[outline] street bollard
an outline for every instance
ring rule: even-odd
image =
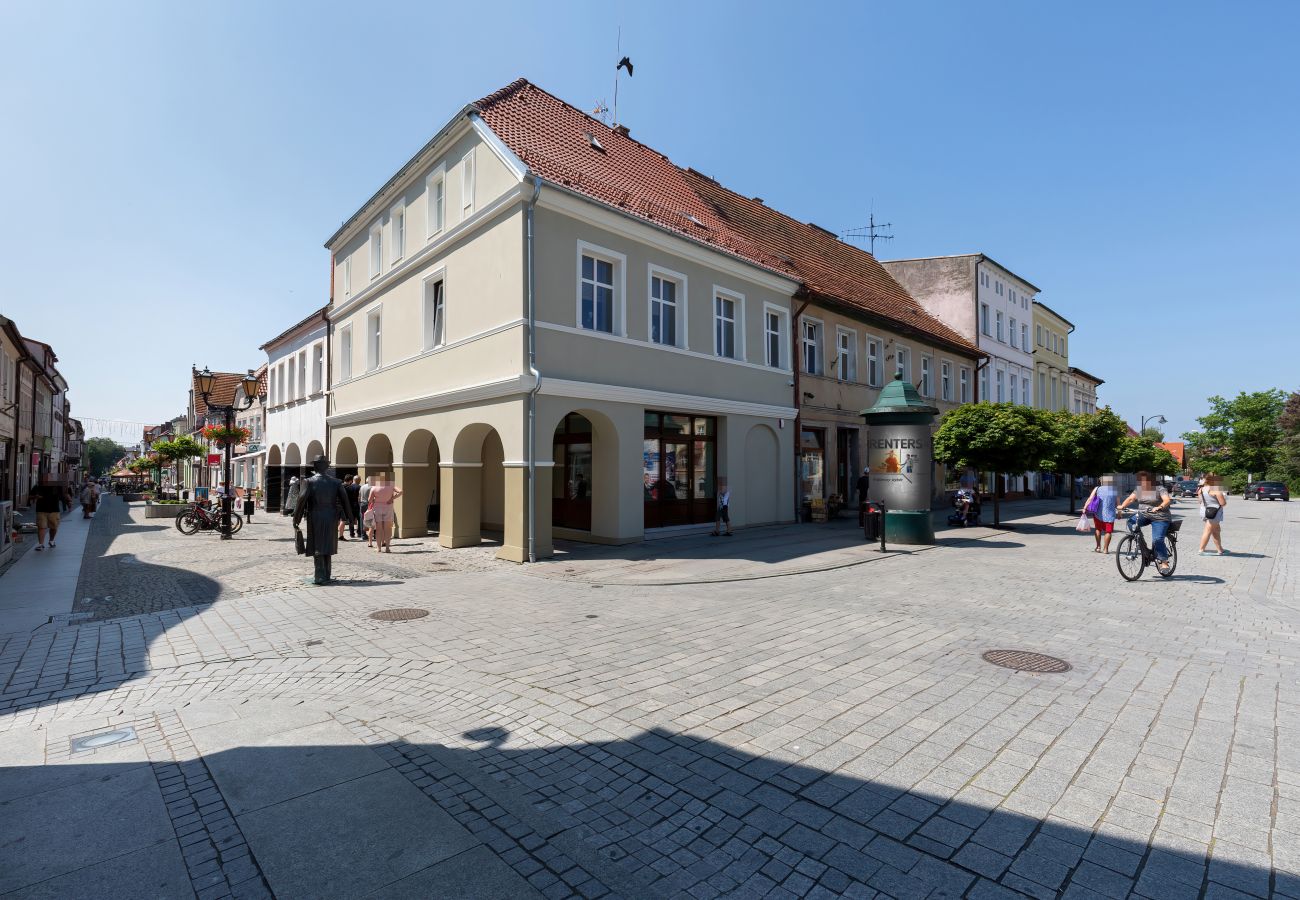
[[[877,502],[867,502],[865,506],[863,520],[864,537],[869,541],[879,540],[881,553],[886,552],[885,535],[885,508],[883,503]]]

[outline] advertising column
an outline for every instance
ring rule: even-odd
[[[861,413],[868,427],[866,441],[870,481],[869,499],[885,506],[885,536],[887,542],[903,544],[933,544],[934,538],[931,510],[933,459],[931,425],[938,410],[921,400],[915,388],[899,374],[882,391],[877,403]]]

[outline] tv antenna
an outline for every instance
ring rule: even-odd
[[[882,233],[884,229],[892,228],[892,223],[883,223],[877,224],[874,219],[874,211],[869,214],[869,225],[847,230],[841,233],[842,239],[848,240],[860,243],[865,241],[868,245],[868,252],[875,256],[874,247],[877,240],[885,241],[894,239],[894,235]]]

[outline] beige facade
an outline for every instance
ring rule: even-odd
[[[717,489],[723,478],[731,490],[731,517],[736,526],[788,521],[794,516],[789,359],[765,359],[765,311],[775,310],[786,326],[781,345],[788,346],[791,297],[798,284],[772,272],[692,242],[546,182],[537,195],[534,217],[535,355],[540,376],[532,442],[529,441],[530,392],[539,384],[529,371],[527,211],[536,185],[522,164],[471,116],[452,124],[328,243],[335,257],[329,443],[335,466],[364,475],[390,474],[404,493],[396,503],[400,535],[423,534],[430,523],[445,547],[477,545],[485,534],[501,534],[501,556],[518,562],[528,557],[529,521],[537,521],[533,550],[538,557],[550,554],[553,534],[601,542],[639,541],[650,528],[712,521]],[[652,341],[652,294],[662,298],[671,281],[672,345]],[[718,348],[718,303],[730,312],[724,345]],[[535,469],[536,516],[530,516],[528,470]],[[584,290],[600,291],[603,299],[583,310]]]
[[[1071,410],[1071,384],[1068,352],[1069,336],[1075,326],[1042,302],[1035,301],[1033,305],[1034,339],[1034,349],[1037,408],[1051,410]]]

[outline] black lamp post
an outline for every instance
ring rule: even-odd
[[[236,412],[249,409],[256,400],[259,389],[259,381],[252,370],[242,379],[241,386],[244,392],[244,404],[238,407],[233,404],[227,405],[212,404],[209,399],[214,383],[214,376],[205,365],[205,369],[196,376],[199,391],[209,411],[216,411],[223,414],[225,427],[228,432],[234,428],[234,416]],[[221,502],[221,513],[222,517],[221,540],[231,540],[231,513],[233,502],[231,495],[231,487],[233,482],[231,453],[232,442],[226,439],[224,457],[224,476],[225,486]]]
[[[1167,423],[1165,416],[1161,414],[1159,414],[1152,416],[1142,416],[1139,432],[1141,434],[1145,432],[1146,426],[1149,421],[1155,421],[1162,425]]]

